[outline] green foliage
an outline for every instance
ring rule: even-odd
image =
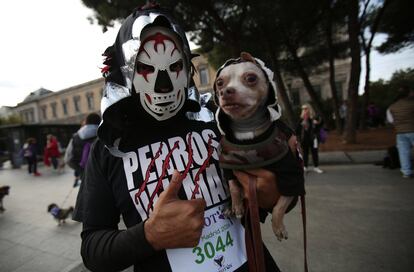
[[[8,117],[0,117],[0,125],[5,125],[20,124],[22,123],[21,118],[17,115],[12,115]]]
[[[413,87],[414,85],[414,69],[409,68],[405,70],[399,70],[393,73],[392,77],[389,81],[379,80],[371,83],[370,88],[371,88],[370,95],[370,99],[373,103],[379,107],[384,110],[390,106],[400,95],[399,91],[402,86],[407,85]]]
[[[388,35],[386,39],[377,49],[382,53],[389,53],[396,52],[401,49],[405,47],[414,45],[414,20],[412,19],[414,8],[414,0],[393,0],[385,12],[380,25],[379,26],[379,32],[383,33]]]

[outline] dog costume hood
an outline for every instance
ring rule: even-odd
[[[274,73],[267,67],[266,67],[264,62],[258,58],[254,58],[255,64],[263,71],[268,83],[269,90],[269,94],[267,103],[267,109],[270,115],[270,120],[273,121],[278,120],[281,116],[281,108],[277,102],[277,94],[275,82],[273,81]],[[218,107],[216,113],[216,117],[217,125],[222,135],[226,135],[226,131],[228,131],[229,117]],[[218,70],[216,74],[216,79],[218,78],[222,70],[227,66],[243,62],[249,61],[244,57],[247,53],[242,52],[240,57],[236,59],[230,59],[225,62]],[[214,97],[216,105],[219,106],[218,98],[216,94],[216,86],[215,83],[213,87],[215,93]]]
[[[175,34],[180,41],[182,46],[183,62],[187,69],[188,84],[185,88],[185,103],[180,111],[191,112],[198,112],[200,109],[199,98],[199,94],[192,80],[193,70],[191,60],[195,55],[191,54],[190,48],[184,31],[165,10],[156,6],[143,9],[138,9],[125,19],[118,33],[115,43],[111,46],[107,48],[103,54],[106,58],[104,62],[105,66],[102,70],[105,81],[101,103],[101,107],[102,121],[98,130],[98,137],[103,140],[107,147],[113,147],[117,139],[120,139],[123,129],[127,124],[126,116],[139,108],[136,102],[138,96],[135,90],[133,82],[136,60],[141,44],[141,34],[144,29],[149,26],[159,26],[166,27]],[[150,116],[140,117],[140,119],[150,118]],[[191,119],[191,114],[186,115]]]

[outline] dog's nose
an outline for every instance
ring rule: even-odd
[[[220,96],[225,97],[227,97],[233,95],[235,93],[235,89],[231,87],[229,87],[222,89],[220,92]]]

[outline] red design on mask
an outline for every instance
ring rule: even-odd
[[[145,94],[145,96],[147,100],[151,105],[152,103],[151,97],[147,94]]]
[[[171,55],[172,57],[172,53],[176,50],[179,52],[178,48],[176,44],[173,39],[166,35],[159,32],[155,33],[155,34],[148,37],[143,41],[142,40],[142,44],[138,52],[138,55],[142,52],[144,51],[146,52],[149,58],[151,58],[150,57],[144,48],[144,46],[147,42],[154,41],[154,51],[157,52],[158,52],[158,47],[157,49],[158,44],[162,44],[165,51],[166,46],[165,45],[165,41],[169,41],[173,43],[174,45]]]

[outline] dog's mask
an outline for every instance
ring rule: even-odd
[[[254,63],[250,61],[235,63],[223,68],[215,82],[216,95],[219,105],[225,114],[229,115],[234,121],[244,120],[252,116],[256,112],[258,108],[263,107],[267,100],[268,94],[268,82],[262,70]]]

